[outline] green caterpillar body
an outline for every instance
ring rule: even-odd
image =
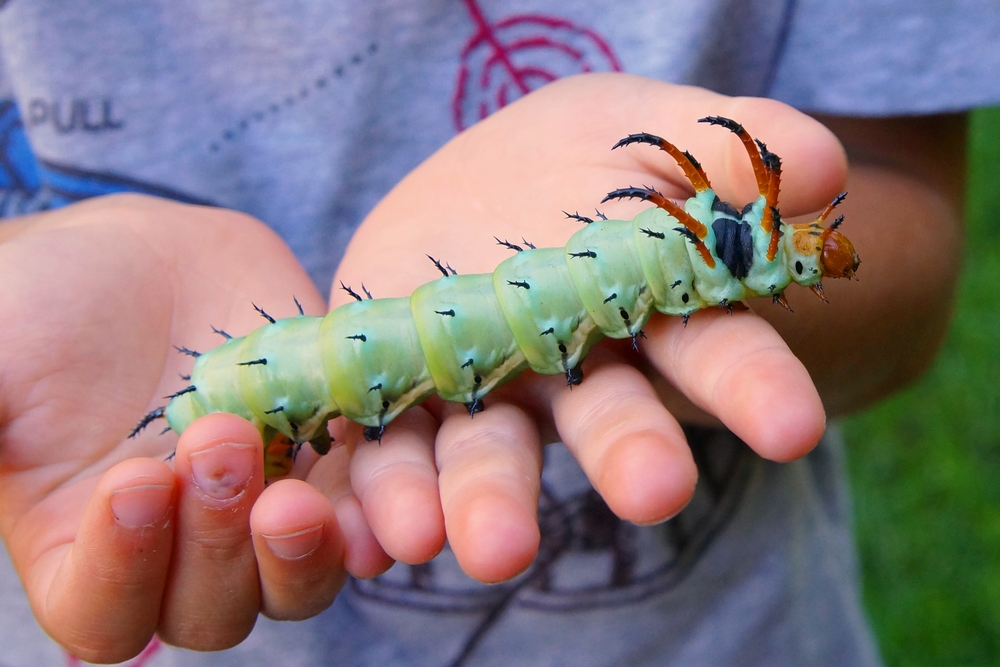
[[[501,241],[518,252],[497,266],[493,274],[457,275],[434,262],[445,275],[416,289],[409,298],[358,299],[321,317],[299,316],[270,322],[243,338],[234,338],[196,359],[189,387],[172,396],[169,405],[146,416],[133,433],[161,415],[178,434],[197,418],[212,412],[230,412],[256,423],[267,443],[286,441],[285,453],[269,453],[269,471],[285,471],[294,445],[309,442],[322,454],[331,447],[326,422],[340,414],[366,427],[366,437],[379,439],[385,426],[399,414],[436,393],[444,399],[464,403],[474,414],[492,389],[528,368],[543,374],[565,374],[570,385],[581,381],[580,365],[591,346],[603,337],[636,339],[653,311],[685,317],[705,307],[728,306],[752,296],[769,296],[783,304],[782,292],[792,281],[820,292],[822,276],[852,276],[859,262],[845,237],[821,224],[839,198],[815,221],[783,231],[774,203],[780,162],[761,145],[755,164],[761,195],[740,212],[718,199],[695,160],[654,135],[639,134],[618,143],[651,143],[676,156],[697,190],[680,208],[649,188],[615,190],[607,198],[639,197],[658,204],[629,221],[576,217],[587,224],[569,238],[564,248],[523,248]],[[741,126],[724,118],[707,120],[745,134]],[[832,239],[840,255],[824,252]]]

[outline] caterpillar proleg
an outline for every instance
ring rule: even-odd
[[[675,158],[696,194],[678,205],[650,187],[627,187],[611,192],[603,199],[640,198],[655,205],[628,221],[566,214],[586,224],[560,248],[540,248],[496,240],[516,252],[489,274],[461,275],[432,257],[443,276],[416,289],[409,298],[366,299],[344,285],[355,301],[318,317],[298,316],[269,322],[243,338],[230,338],[204,355],[177,348],[196,357],[188,385],[171,396],[168,404],[145,415],[131,436],[162,416],[177,434],[200,416],[215,412],[231,412],[255,423],[267,444],[267,474],[285,473],[298,446],[308,441],[321,455],[330,449],[327,420],[342,415],[366,427],[366,438],[377,439],[396,416],[435,393],[446,400],[464,403],[472,414],[483,408],[483,398],[494,388],[528,368],[543,374],[565,374],[569,385],[583,381],[580,366],[590,347],[603,337],[636,340],[653,311],[684,318],[705,307],[728,307],[749,297],[768,297],[787,307],[782,293],[794,281],[822,297],[822,277],[854,277],[860,261],[850,241],[838,231],[843,217],[824,225],[844,195],[837,197],[812,223],[783,224],[777,206],[782,161],[734,120],[712,116],[700,120],[727,128],[743,142],[756,178],[758,197],[740,210],[718,198],[696,158],[655,135],[640,133],[623,138],[613,148],[648,143]]]

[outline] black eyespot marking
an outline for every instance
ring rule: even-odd
[[[688,303],[690,299],[690,297],[688,293],[683,293],[681,299],[684,304]]]
[[[565,345],[561,343],[559,343],[558,348],[560,352],[564,354],[567,353],[567,349]]]
[[[803,270],[803,266],[801,262],[802,261],[796,261],[795,265],[795,269],[798,274],[802,274]]]
[[[384,400],[383,399],[382,404],[383,409],[387,409],[390,407],[390,403],[388,400]]]

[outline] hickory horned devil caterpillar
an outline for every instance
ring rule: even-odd
[[[483,396],[527,367],[541,374],[565,374],[569,386],[582,382],[581,363],[591,346],[603,337],[637,339],[652,310],[686,319],[699,308],[731,306],[750,296],[768,296],[787,308],[783,292],[792,281],[807,287],[823,299],[822,277],[853,277],[860,261],[850,241],[838,231],[843,215],[824,228],[823,223],[845,196],[840,194],[813,222],[783,225],[777,207],[781,160],[732,119],[711,116],[700,120],[732,131],[745,145],[760,195],[740,211],[718,198],[696,158],[657,136],[640,132],[622,139],[613,148],[645,142],[673,156],[696,192],[681,207],[649,187],[629,187],[611,192],[603,199],[639,198],[657,205],[626,221],[566,214],[587,224],[569,238],[564,248],[537,248],[496,241],[517,252],[489,274],[461,275],[431,258],[443,276],[416,289],[409,298],[364,298],[341,284],[357,300],[318,317],[297,316],[276,321],[254,305],[270,322],[243,338],[228,338],[224,344],[204,354],[177,348],[197,358],[187,387],[169,396],[170,403],[147,414],[132,431],[131,438],[158,417],[166,417],[170,429],[180,433],[199,416],[215,412],[230,412],[252,421],[263,434],[268,475],[287,473],[295,452],[306,441],[321,455],[332,447],[326,422],[340,414],[364,426],[367,439],[381,439],[386,423],[435,392],[444,399],[464,403],[472,415],[483,408]]]

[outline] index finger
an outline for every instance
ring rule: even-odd
[[[778,461],[792,460],[806,454],[817,444],[825,429],[825,412],[819,395],[808,372],[777,332],[763,319],[749,311],[727,313],[720,308],[694,314],[686,326],[675,318],[653,317],[645,327],[648,337],[644,342],[644,351],[657,370],[700,408],[714,415],[761,456]]]

